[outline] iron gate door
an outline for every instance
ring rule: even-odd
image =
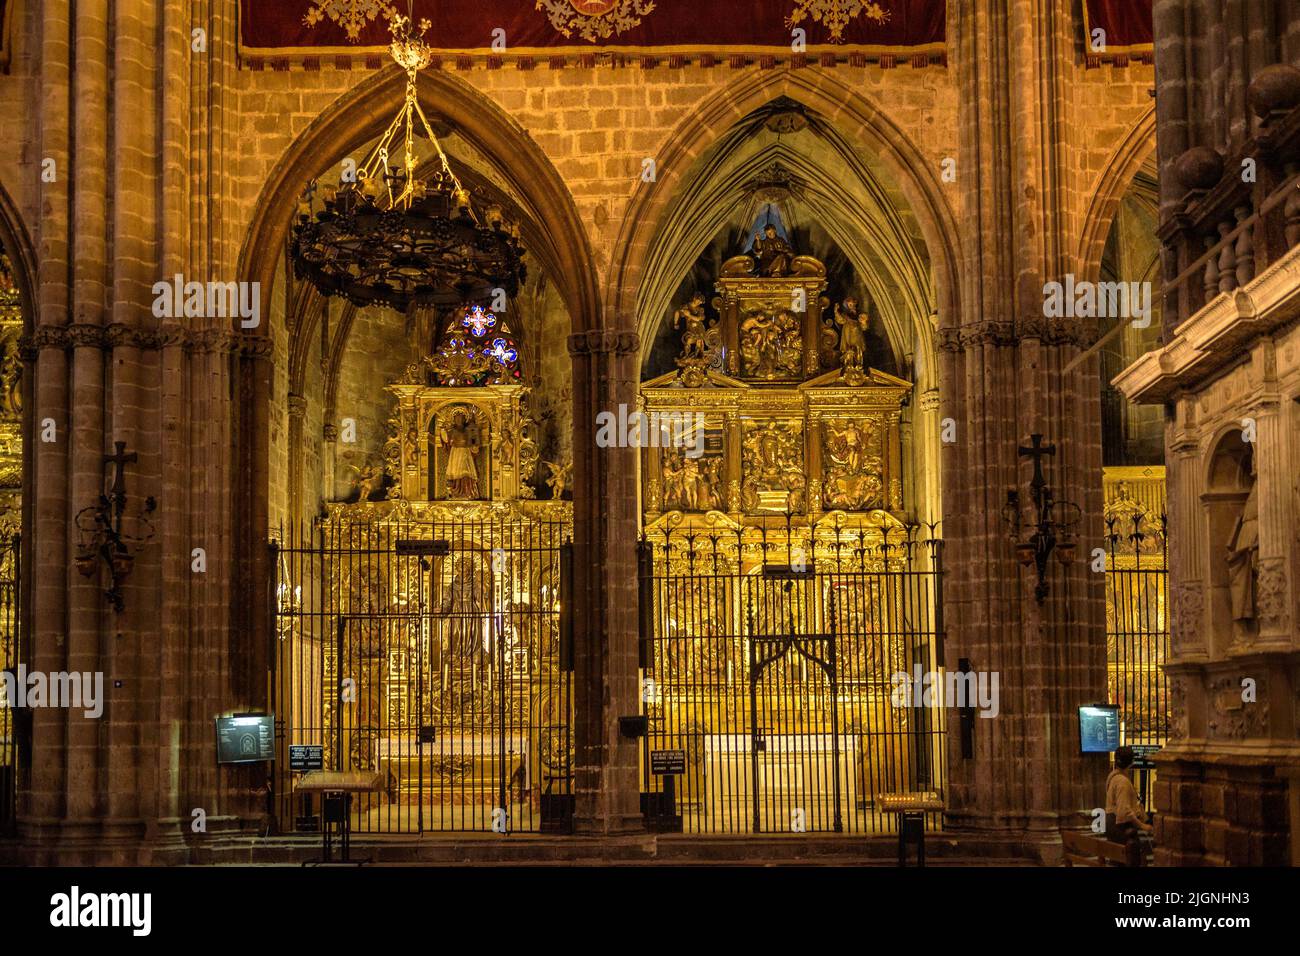
[[[465,522],[451,524],[381,523],[318,529],[305,548],[292,543],[276,552],[279,574],[277,707],[282,750],[292,744],[319,743],[326,768],[378,773],[382,791],[353,798],[353,830],[362,832],[562,830],[571,818],[571,676],[560,638],[561,559],[566,552],[561,524]],[[311,825],[303,806],[288,799],[295,779],[282,760],[277,767],[282,821]]]
[[[755,832],[805,832],[809,830],[843,830],[841,799],[841,745],[839,729],[835,634],[818,632],[813,610],[818,605],[814,572],[765,568],[763,574],[746,579],[745,608],[749,653],[751,829]],[[827,621],[834,622],[833,607]]]
[[[792,560],[786,537],[755,528],[670,531],[642,541],[640,567],[642,710],[648,721],[642,757],[643,805],[651,828],[692,833],[887,832],[896,821],[878,802],[881,793],[942,788],[946,748],[943,712],[895,701],[899,673],[938,672],[942,659],[941,541],[912,532],[904,541],[873,528],[838,528],[829,518],[807,563]],[[930,826],[941,824],[937,812],[927,819]]]

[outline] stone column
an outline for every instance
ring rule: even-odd
[[[32,345],[35,352],[32,417],[37,434],[23,451],[34,458],[32,497],[33,532],[28,573],[32,578],[31,667],[46,673],[66,668],[66,614],[73,541],[67,527],[69,503],[68,443],[70,423],[71,373],[63,335],[71,313],[69,284],[71,193],[68,177],[72,129],[68,93],[71,60],[69,0],[52,0],[42,5],[40,149],[65,174],[44,187],[38,256],[37,316]],[[63,713],[44,707],[32,713],[33,762],[29,795],[20,798],[19,834],[27,844],[49,843],[57,839],[56,827],[64,812],[67,763]],[[38,437],[52,421],[57,441],[47,442]],[[67,572],[36,575],[35,567],[66,568]]]
[[[1256,592],[1259,631],[1256,650],[1291,650],[1293,616],[1288,605],[1291,592],[1288,569],[1288,553],[1296,516],[1291,510],[1291,483],[1294,473],[1289,470],[1286,429],[1281,413],[1281,402],[1277,382],[1277,359],[1273,341],[1265,338],[1255,347],[1253,358],[1260,391],[1258,399],[1246,409],[1246,415],[1255,421],[1256,442],[1254,456],[1257,486],[1259,547]]]
[[[964,658],[975,672],[997,672],[1000,686],[998,717],[975,718],[973,756],[963,758],[958,717],[949,710],[949,825],[1031,847],[1048,859],[1059,853],[1057,829],[1104,800],[1105,759],[1078,755],[1076,707],[1105,698],[1104,580],[1078,558],[1067,568],[1052,560],[1046,573],[1050,596],[1040,605],[1033,594],[1036,575],[1016,562],[1001,513],[1010,487],[1027,500],[1031,468],[1017,453],[1032,432],[1058,446],[1045,475],[1057,498],[1077,503],[1086,515],[1078,530],[1081,554],[1101,539],[1100,401],[1095,358],[1066,371],[1091,330],[1045,317],[1043,285],[1072,271],[1069,207],[1063,144],[1070,128],[1064,64],[1072,61],[1069,5],[1055,0],[975,0],[958,15],[950,14],[959,87],[960,150],[956,187],[967,211],[961,243],[964,265],[959,316],[944,316],[940,331],[942,411],[956,422],[955,442],[942,444],[945,555],[946,668],[955,669]]]
[[[303,447],[304,425],[308,401],[305,396],[291,392],[288,396],[288,444],[289,448],[288,465],[288,503],[287,512],[295,522],[302,513]]]
[[[581,834],[612,835],[643,830],[644,822],[639,805],[640,782],[638,758],[643,741],[620,735],[619,717],[639,714],[638,669],[638,593],[636,547],[638,528],[635,448],[596,447],[596,415],[603,410],[617,414],[619,406],[636,407],[639,339],[634,331],[594,330],[569,336],[568,345],[574,368],[574,616],[576,630],[574,652],[575,830]]]

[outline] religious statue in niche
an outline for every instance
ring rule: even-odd
[[[449,688],[451,702],[456,714],[462,718],[487,705],[488,694],[485,686],[490,676],[491,650],[487,627],[491,619],[491,580],[485,562],[472,556],[462,556],[452,561],[446,586],[439,610],[447,623],[446,656],[442,662],[443,680]]]
[[[744,474],[742,486],[742,502],[747,511],[765,510],[798,512],[804,508],[805,479],[802,449],[802,431],[800,423],[767,422],[763,423],[747,423],[742,445]]]
[[[763,235],[755,237],[748,254],[755,260],[757,275],[766,278],[781,278],[790,275],[793,267],[794,251],[791,245],[777,233],[776,227],[770,223],[764,227]]]
[[[838,348],[841,365],[841,376],[849,385],[857,385],[865,381],[864,367],[866,360],[866,333],[869,323],[869,316],[865,310],[860,311],[855,297],[849,296],[834,307],[833,320],[839,331],[839,343]]]
[[[1248,626],[1257,618],[1257,580],[1259,559],[1258,509],[1255,461],[1253,453],[1243,467],[1249,478],[1250,490],[1227,544],[1227,558],[1232,616],[1234,621]]]
[[[15,418],[21,415],[22,408],[21,393],[21,383],[22,361],[19,349],[18,336],[14,334],[0,343],[0,347],[3,351],[3,356],[0,360],[0,416]]]
[[[435,448],[441,468],[434,470],[435,480],[441,479],[434,496],[462,500],[479,500],[486,495],[487,459],[490,446],[489,436],[483,436],[478,414],[469,406],[457,406],[439,413],[435,423]]]
[[[674,327],[682,332],[683,349],[682,358],[691,358],[704,357],[708,350],[707,340],[710,329],[707,325],[705,309],[705,296],[697,291],[691,298],[688,304],[677,310],[674,316]]]
[[[841,421],[828,421],[823,424],[823,444],[825,477],[823,491],[823,504],[829,509],[856,511],[884,507],[883,491],[882,460],[879,451],[879,433],[873,420],[869,419],[858,420],[850,419]]]
[[[723,505],[723,459],[718,456],[692,457],[685,449],[673,448],[664,450],[662,461],[663,509],[696,512],[722,509]]]
[[[674,328],[682,332],[683,351],[677,360],[683,383],[688,387],[698,387],[707,381],[707,368],[720,345],[720,334],[716,324],[708,325],[706,315],[704,294],[696,292],[688,303],[674,313]]]
[[[749,314],[740,324],[740,349],[746,374],[764,379],[798,378],[802,369],[802,334],[799,320],[789,311],[770,312],[760,309]]]

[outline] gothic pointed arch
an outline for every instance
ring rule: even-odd
[[[606,283],[606,302],[616,315],[632,315],[636,310],[641,286],[647,275],[653,240],[694,175],[694,166],[727,131],[764,106],[782,97],[827,119],[849,143],[876,158],[887,169],[916,216],[933,266],[937,314],[956,314],[958,291],[956,282],[958,258],[954,240],[958,233],[955,213],[942,190],[937,167],[896,124],[865,95],[829,73],[783,70],[748,73],[721,89],[684,118],[655,152],[656,176],[653,182],[640,182],[630,200],[614,250]]]
[[[1102,259],[1110,230],[1125,194],[1141,168],[1152,159],[1156,149],[1155,134],[1156,114],[1154,103],[1133,126],[1115,148],[1099,176],[1091,192],[1091,199],[1083,220],[1079,243],[1076,254],[1082,279],[1098,281],[1102,268]]]
[[[532,253],[554,263],[555,281],[572,317],[574,332],[600,328],[601,311],[590,247],[573,200],[560,175],[534,140],[492,100],[454,76],[434,71],[420,75],[420,97],[436,115],[477,151],[495,159],[497,172],[523,200],[526,214],[540,226]],[[298,197],[307,181],[349,155],[350,151],[379,135],[401,102],[406,78],[395,66],[356,86],[319,115],[286,151],[263,187],[238,263],[241,278],[271,287]]]

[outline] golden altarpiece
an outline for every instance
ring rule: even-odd
[[[1171,726],[1171,709],[1164,671],[1169,649],[1169,612],[1165,467],[1160,465],[1107,466],[1103,470],[1103,520],[1106,531],[1106,622],[1108,669],[1108,701],[1119,707],[1122,742],[1129,745],[1164,746]]]
[[[815,257],[796,255],[770,228],[750,252],[722,264],[710,323],[699,292],[673,318],[684,344],[675,371],[642,383],[640,410],[652,440],[642,443],[643,557],[644,707],[649,718],[650,748],[683,749],[687,763],[670,798],[685,830],[877,829],[888,824],[875,809],[876,793],[916,789],[918,767],[938,761],[937,728],[921,728],[913,711],[891,706],[892,677],[922,663],[931,670],[933,649],[919,621],[921,580],[910,590],[906,574],[917,563],[916,542],[905,527],[902,416],[912,385],[866,364],[869,309],[850,296],[833,305],[825,298],[826,268]],[[663,791],[663,777],[647,777],[649,789]],[[927,768],[922,783],[932,786],[936,773]]]
[[[359,802],[357,827],[381,831],[538,829],[552,807],[570,793],[570,681],[560,642],[561,560],[571,528],[571,505],[564,499],[564,471],[552,468],[548,500],[539,500],[532,480],[539,464],[537,440],[515,342],[494,314],[472,307],[432,350],[386,388],[394,402],[380,465],[359,470],[350,500],[326,505],[320,528],[321,614],[281,614],[292,625],[317,625],[319,675],[310,660],[296,666],[310,693],[320,688],[319,742],[324,746],[326,768],[378,772],[386,792]]]
[[[19,658],[18,569],[19,537],[21,526],[22,455],[22,361],[19,342],[23,329],[21,297],[6,257],[0,252],[0,670],[16,668]],[[0,705],[0,801],[5,801],[14,785],[17,760],[13,709]]]

